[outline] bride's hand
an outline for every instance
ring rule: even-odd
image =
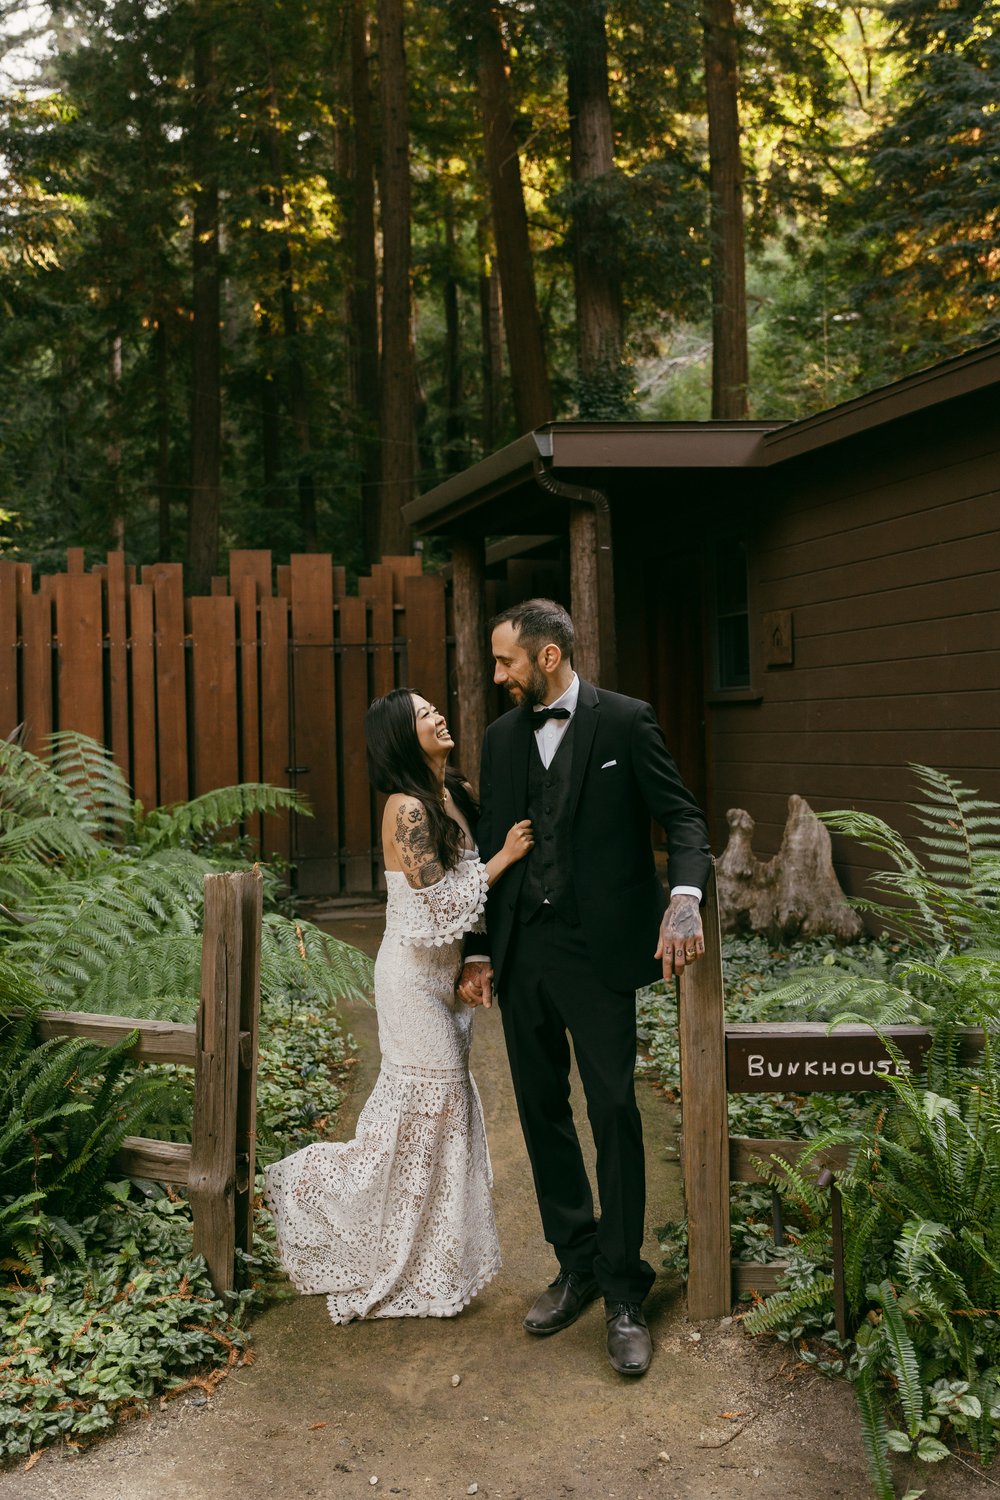
[[[514,824],[509,831],[505,840],[502,851],[511,863],[517,862],[528,854],[534,846],[534,840],[532,824],[530,819],[524,819]]]

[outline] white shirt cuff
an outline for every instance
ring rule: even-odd
[[[680,885],[672,887],[670,892],[671,896],[682,895],[691,895],[697,898],[698,902],[701,902],[703,895],[702,890],[694,886]]]
[[[485,954],[470,954],[463,957],[463,963],[476,963],[476,962],[489,964],[491,961],[490,956]]]

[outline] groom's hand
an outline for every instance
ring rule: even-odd
[[[661,923],[659,942],[654,957],[662,960],[663,979],[667,981],[682,973],[685,967],[704,955],[705,947],[701,916],[698,900],[692,895],[680,894],[672,897]]]
[[[492,1005],[492,987],[493,971],[490,963],[479,961],[470,961],[465,963],[456,988],[457,993],[463,1001],[471,1006],[481,1006],[488,1010]]]

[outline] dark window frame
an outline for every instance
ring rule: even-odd
[[[749,539],[744,530],[722,532],[708,545],[708,558],[710,617],[710,648],[708,700],[715,703],[757,701],[763,696],[756,686],[756,664],[751,617],[752,610]]]

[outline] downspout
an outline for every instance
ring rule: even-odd
[[[541,455],[533,463],[533,477],[541,490],[570,502],[569,527],[571,606],[576,633],[574,663],[582,677],[613,691],[617,685],[617,659],[611,519],[608,494],[597,487],[573,484],[557,479]]]

